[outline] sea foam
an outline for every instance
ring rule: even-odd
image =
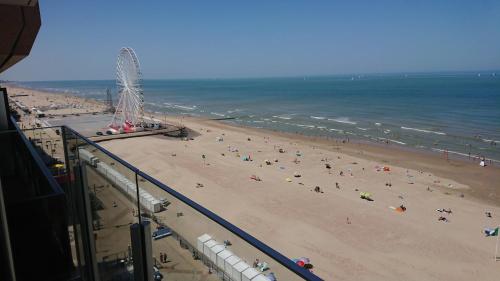
[[[428,130],[415,128],[407,127],[403,127],[402,125],[401,129],[407,130],[418,131],[416,132],[431,133],[441,135],[446,135],[446,133],[442,132]]]
[[[289,116],[272,116],[272,117],[281,119],[285,120],[289,120],[293,118]]]
[[[219,113],[215,112],[211,112],[212,115],[221,116],[219,117],[223,117],[226,115]]]
[[[349,118],[345,117],[341,117],[339,118],[333,119],[329,119],[327,120],[332,121],[340,123],[348,124],[352,125],[356,125],[357,123],[358,122],[350,121]]]

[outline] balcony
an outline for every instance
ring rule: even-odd
[[[11,154],[6,156],[16,162],[11,166],[23,171],[13,171],[16,182],[7,185],[34,186],[30,188],[11,188],[5,191],[7,199],[15,197],[8,192],[20,192],[15,196],[24,200],[10,204],[5,213],[14,214],[19,207],[28,210],[33,202],[42,202],[51,213],[41,213],[42,219],[28,218],[37,210],[26,212],[27,218],[18,215],[8,216],[9,233],[24,233],[22,237],[16,236],[12,243],[24,249],[40,249],[39,243],[50,242],[44,245],[46,249],[58,250],[55,258],[45,261],[45,268],[50,279],[113,280],[252,280],[256,281],[279,280],[321,280],[309,271],[298,266],[291,260],[205,208],[148,175],[66,126],[20,130],[12,120],[13,130],[0,134],[2,143],[11,146],[1,152]],[[22,273],[22,267],[15,267],[20,280],[34,278],[32,271]],[[57,278],[50,275],[55,261],[64,268]],[[19,252],[13,248],[14,264],[18,265],[20,261],[15,256],[30,257],[30,252]],[[46,237],[39,237],[34,227],[48,228]],[[41,226],[18,224],[18,221],[34,221]],[[29,248],[26,244],[34,244]]]

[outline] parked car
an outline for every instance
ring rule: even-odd
[[[169,228],[161,226],[162,227],[158,227],[156,231],[153,232],[152,236],[154,240],[157,240],[162,238],[165,237],[172,235],[172,231]]]
[[[104,134],[101,132],[96,132],[96,135],[101,136]]]
[[[157,281],[161,281],[163,278],[163,276],[157,267],[153,266],[154,271],[153,276],[153,280]]]

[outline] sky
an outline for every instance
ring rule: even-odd
[[[40,0],[42,24],[30,56],[0,75],[0,79],[19,80],[89,80],[114,79],[116,58],[121,47],[132,47],[138,54],[144,79],[211,78],[264,77],[369,73],[458,71],[500,70],[500,1],[448,1],[444,0],[422,1],[292,1],[205,1],[82,1]]]

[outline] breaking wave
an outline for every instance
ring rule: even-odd
[[[418,131],[416,132],[431,133],[441,135],[446,135],[446,133],[442,132],[428,130],[415,128],[407,127],[403,127],[402,125],[401,129],[407,130]]]
[[[327,120],[332,121],[345,124],[355,125],[358,123],[350,120],[348,119],[350,118],[345,117],[341,117],[339,118],[333,119],[329,119]]]

